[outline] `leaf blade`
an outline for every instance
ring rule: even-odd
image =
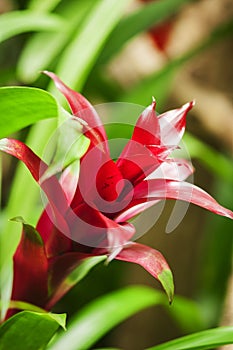
[[[233,342],[233,327],[218,327],[220,328],[211,329],[196,333],[183,337],[149,348],[146,350],[177,350],[177,349],[181,350],[196,349],[196,350],[200,349],[204,350],[205,349],[211,349],[221,345],[232,344]]]
[[[0,43],[16,35],[27,32],[32,31],[47,31],[56,30],[65,25],[64,21],[57,15],[53,14],[39,14],[35,12],[28,10],[22,11],[13,11],[0,15]]]
[[[61,313],[61,315],[49,313],[39,313],[27,311],[22,311],[11,318],[7,321],[2,324],[0,328],[0,350],[8,349],[15,350],[37,350],[42,347],[44,348],[53,336],[60,326],[63,328],[65,327],[65,321],[66,315]]]
[[[0,138],[7,136],[10,134],[20,130],[25,127],[35,123],[36,122],[43,119],[47,119],[56,117],[58,113],[58,109],[56,101],[49,93],[43,90],[35,88],[21,87],[2,87],[0,90]]]
[[[143,286],[133,286],[109,294],[94,301],[77,314],[79,315],[70,326],[67,333],[63,337],[59,337],[55,343],[48,349],[53,350],[61,350],[67,348],[70,350],[80,350],[89,348],[92,345],[106,333],[115,326],[138,311],[150,306],[163,303],[164,301],[163,295],[159,292]]]

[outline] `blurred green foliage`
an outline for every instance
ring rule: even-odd
[[[152,95],[156,95],[160,108],[164,107],[172,87],[172,81],[177,73],[184,65],[209,47],[232,35],[233,25],[232,20],[218,27],[213,33],[194,49],[177,58],[170,60],[162,69],[128,89],[124,89],[106,76],[106,68],[110,60],[135,36],[162,22],[181,9],[190,0],[168,0],[154,1],[128,14],[124,14],[127,7],[133,1],[97,0],[32,0],[25,4],[15,1],[15,9],[0,16],[0,64],[0,85],[14,85],[29,84],[52,92],[63,105],[64,102],[49,83],[47,78],[40,75],[39,71],[44,69],[53,70],[71,87],[85,92],[90,99],[97,97],[103,101],[124,101],[145,105]],[[202,258],[198,267],[199,281],[194,292],[195,300],[178,299],[169,312],[184,333],[191,332],[218,325],[221,316],[228,277],[231,271],[232,253],[232,223],[210,214],[205,229]],[[74,317],[70,332],[51,347],[58,350],[60,341],[65,342],[67,350],[72,341],[72,329],[79,334],[79,341],[86,349],[117,324],[136,312],[156,303],[165,304],[160,293],[145,287],[133,287],[109,295],[98,301],[94,301]],[[3,305],[2,312],[6,310],[10,296],[12,280],[12,257],[20,237],[20,230],[12,223],[7,223],[8,218],[21,215],[34,224],[41,209],[38,203],[39,193],[38,189],[23,166],[19,165],[9,189],[9,197],[7,205],[2,211],[0,219],[1,232],[0,236],[1,244],[1,297]],[[20,89],[25,89],[25,104],[30,99],[28,109],[24,110],[22,103],[18,104],[17,95],[8,107],[7,96],[0,95],[1,128],[0,132],[2,137],[45,118],[57,117],[58,113],[52,97],[41,91],[34,97],[32,89],[16,87],[11,93]],[[191,156],[197,159],[215,178],[217,195],[223,204],[233,209],[232,198],[233,166],[229,156],[214,149],[191,134],[186,134],[185,141]],[[79,289],[79,294],[84,294],[84,303],[104,292],[110,292],[120,284],[121,273],[115,264],[107,273],[101,270],[89,281],[89,287],[81,283]],[[202,349],[233,342],[231,328],[213,330],[189,338],[179,339],[172,344],[164,344],[153,349],[189,349],[197,339],[203,339]],[[57,118],[38,123],[27,129],[27,144],[41,156],[44,147],[57,126]],[[65,301],[74,314],[82,305],[74,305],[74,296],[71,291],[72,307],[70,307],[68,297],[60,305],[66,310]],[[108,132],[111,139],[111,133],[123,132],[120,124]],[[90,333],[81,333],[82,327],[90,327]],[[126,137],[132,131],[129,127],[124,130]],[[34,108],[39,103],[39,116]],[[55,331],[58,327],[53,323],[52,327]],[[22,122],[17,118],[23,115]],[[32,93],[30,98],[26,93]],[[134,123],[133,119],[128,122]]]

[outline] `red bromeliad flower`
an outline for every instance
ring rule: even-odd
[[[95,110],[83,96],[69,88],[53,73],[44,72],[53,79],[57,87],[67,99],[74,117],[82,117],[83,131],[90,141],[89,148],[81,160],[79,179],[69,166],[64,170],[59,180],[54,176],[48,176],[48,166],[23,143],[12,139],[0,139],[0,149],[23,161],[48,198],[48,204],[38,222],[36,229],[23,222],[23,231],[21,240],[14,257],[14,277],[12,295],[12,300],[20,300],[32,303],[49,310],[72,286],[66,278],[80,263],[91,257],[106,255],[111,259],[116,259],[139,264],[161,282],[171,302],[173,295],[173,280],[169,266],[159,251],[132,241],[136,229],[128,221],[162,199],[175,199],[191,202],[215,213],[233,219],[233,213],[216,202],[211,196],[201,189],[184,181],[193,171],[192,167],[185,159],[173,159],[169,156],[180,141],[184,132],[187,112],[193,107],[193,101],[178,109],[156,116],[154,102],[142,113],[137,122],[131,138],[116,162],[111,159],[105,130]]]

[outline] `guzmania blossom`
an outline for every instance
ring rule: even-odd
[[[93,257],[105,255],[109,260],[114,259],[135,263],[143,267],[163,285],[170,301],[172,300],[174,291],[172,273],[165,259],[159,251],[133,241],[135,228],[129,220],[161,200],[168,199],[187,201],[220,215],[233,219],[233,213],[216,202],[208,193],[196,186],[184,181],[194,171],[188,160],[172,158],[172,153],[179,144],[185,130],[186,116],[195,103],[191,102],[179,108],[157,116],[155,110],[155,101],[143,111],[136,124],[131,138],[116,161],[111,159],[106,132],[95,109],[83,96],[67,87],[54,73],[44,72],[55,81],[56,86],[68,101],[72,112],[72,118],[76,118],[82,125],[84,135],[89,139],[89,147],[81,159],[79,174],[73,172],[72,163],[64,169],[59,179],[54,175],[48,176],[48,165],[23,143],[14,139],[0,139],[0,149],[23,161],[46,195],[48,203],[35,228],[22,221],[23,225],[22,237],[14,256],[14,274],[12,300],[19,300],[29,302],[49,310],[72,286],[67,280],[67,276],[84,261]]]

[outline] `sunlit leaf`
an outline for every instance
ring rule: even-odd
[[[111,0],[98,0],[89,12],[84,21],[71,42],[61,56],[57,67],[56,72],[61,79],[65,79],[67,85],[68,85],[79,90],[86,78],[104,43],[111,32],[119,20],[126,7],[132,0],[119,1]]]
[[[29,0],[28,8],[31,10],[39,12],[48,12],[54,9],[61,1],[62,0],[39,0],[41,1],[35,0],[31,0],[30,2]]]
[[[136,286],[130,287],[109,294],[94,301],[78,313],[69,326],[67,333],[58,338],[56,342],[48,349],[53,350],[61,350],[65,349],[74,350],[80,350],[87,349],[90,347],[107,332],[121,322],[141,310],[153,305],[160,304],[164,300],[160,293],[148,288],[140,286]]]
[[[46,92],[46,91],[35,88],[21,87],[2,87],[0,90],[0,138],[4,137],[38,121],[44,119],[52,118],[57,117],[58,113],[58,109],[56,101],[53,96]]]
[[[94,5],[90,0],[86,1],[79,1],[64,3],[59,7],[58,12],[66,22],[66,28],[61,27],[55,32],[44,32],[36,33],[28,39],[23,48],[17,65],[17,74],[22,81],[26,83],[31,83],[39,76],[39,72],[45,69],[48,69],[49,66],[53,66],[56,59],[61,53],[65,46],[72,38],[73,33],[77,32],[81,26],[81,22]],[[44,1],[42,6],[45,6],[50,2]],[[35,0],[35,6],[42,3]],[[44,50],[40,50],[42,46]]]
[[[32,11],[26,10],[24,11],[14,11],[5,13],[0,16],[0,42],[10,38],[11,37],[25,32],[36,31],[45,31],[56,30],[60,28],[61,26],[65,26],[65,24],[59,16],[54,14],[39,14]]]
[[[57,338],[54,343],[49,349],[52,350],[61,350],[65,349],[74,350],[79,350],[88,349],[105,334],[117,325],[136,313],[148,307],[158,305],[163,305],[170,314],[171,311],[171,316],[175,318],[179,325],[183,326],[185,317],[191,315],[190,320],[187,321],[188,326],[188,330],[199,330],[204,328],[200,311],[195,303],[181,297],[176,297],[172,306],[169,306],[165,295],[161,292],[154,289],[143,286],[131,286],[120,290],[113,292],[94,301],[78,312],[71,322],[68,326],[68,332]],[[188,308],[189,312],[183,309]]]

